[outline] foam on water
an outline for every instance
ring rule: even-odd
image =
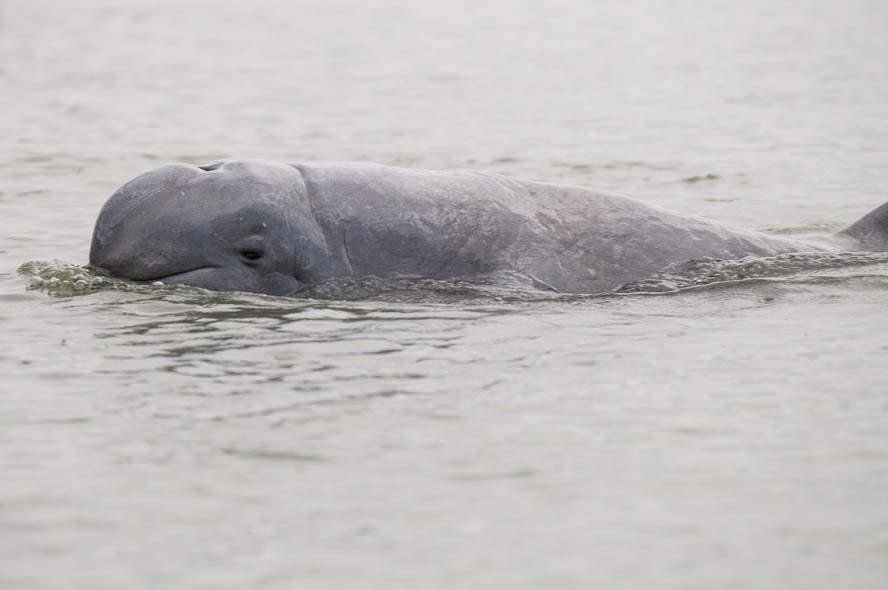
[[[771,257],[748,257],[737,260],[723,260],[707,258],[696,259],[676,265],[651,279],[629,283],[618,288],[615,292],[627,294],[638,293],[664,293],[710,285],[758,280],[785,281],[814,281],[820,278],[832,277],[838,279],[864,276],[888,277],[888,253],[850,252],[846,253],[799,253],[783,254]]]
[[[793,282],[841,281],[867,277],[888,279],[888,252],[849,252],[845,253],[801,253],[783,254],[771,257],[748,257],[737,260],[723,260],[702,258],[675,265],[655,277],[622,285],[612,292],[589,295],[555,293],[484,278],[453,280],[439,280],[407,277],[393,278],[374,277],[330,279],[294,294],[292,298],[337,301],[380,301],[409,304],[426,303],[445,303],[457,305],[567,301],[614,295],[670,293],[715,285],[724,286],[754,281]],[[52,261],[33,261],[22,264],[18,271],[21,275],[29,277],[28,289],[41,291],[54,296],[82,295],[105,289],[119,290],[156,295],[190,293],[193,297],[217,300],[229,295],[183,285],[167,285],[161,282],[140,283],[98,275],[85,267],[56,260]],[[274,300],[282,298],[244,294],[237,294],[262,300]]]

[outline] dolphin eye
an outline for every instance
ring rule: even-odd
[[[259,259],[264,256],[264,252],[263,248],[259,247],[251,246],[253,247],[244,247],[240,249],[240,254],[244,259],[254,261]]]

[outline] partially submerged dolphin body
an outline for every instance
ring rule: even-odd
[[[98,273],[135,280],[186,284],[214,290],[290,295],[327,279],[350,277],[486,278],[567,293],[603,293],[627,283],[647,279],[679,263],[698,258],[734,259],[799,252],[888,251],[888,202],[838,234],[803,240],[731,228],[716,222],[679,214],[628,198],[580,188],[531,182],[478,171],[424,171],[369,164],[287,164],[258,160],[226,160],[207,166],[172,164],[140,175],[114,193],[104,206],[96,223],[90,253],[90,267]]]

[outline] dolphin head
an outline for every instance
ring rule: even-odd
[[[258,160],[226,160],[206,166],[176,164],[162,167],[139,176],[116,191],[103,206],[96,223],[90,250],[89,266],[99,273],[133,280],[183,284],[221,291],[245,291],[284,296],[300,289],[308,282],[323,254],[324,237],[312,214],[307,188],[299,171],[289,165]]]

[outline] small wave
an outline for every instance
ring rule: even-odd
[[[369,301],[410,304],[419,303],[442,303],[523,302],[566,297],[560,294],[540,291],[515,285],[502,285],[490,279],[445,280],[417,278],[385,278],[371,277],[331,279],[311,286],[291,295],[290,299],[334,301]],[[103,290],[116,290],[148,295],[165,299],[185,297],[186,301],[206,303],[210,301],[227,302],[248,298],[250,302],[279,301],[284,298],[235,292],[222,293],[185,285],[154,283],[138,283],[127,280],[98,275],[86,267],[57,260],[47,261],[30,261],[22,264],[18,270],[20,274],[30,278],[27,289],[40,291],[53,296],[65,297],[88,294]]]
[[[20,274],[30,277],[28,289],[42,291],[52,295],[66,296],[90,293],[103,288],[112,287],[116,284],[123,284],[123,281],[97,275],[85,267],[64,262],[59,260],[51,261],[31,261],[23,263],[18,270]]]
[[[467,304],[496,302],[511,303],[531,302],[553,299],[561,299],[574,296],[538,290],[516,285],[504,285],[489,279],[462,279],[446,280],[415,278],[396,278],[363,277],[353,278],[330,279],[299,292],[295,296],[301,298],[346,301],[375,301],[393,303],[438,303],[442,304],[455,303]]]
[[[148,296],[148,298],[188,304],[233,303],[243,303],[249,305],[259,305],[268,300],[279,300],[279,298],[259,294],[238,292],[217,292],[187,285],[155,283],[139,283],[124,279],[98,275],[88,268],[58,260],[50,261],[30,261],[22,264],[18,269],[19,274],[29,277],[27,289],[40,291],[52,296],[68,297],[93,293],[106,290],[120,291]]]
[[[625,284],[613,292],[619,294],[642,294],[665,293],[718,284],[744,282],[753,280],[797,278],[801,275],[807,277],[833,272],[840,273],[849,268],[859,268],[863,266],[888,264],[888,253],[849,252],[845,253],[799,253],[783,254],[771,257],[748,257],[737,260],[726,260],[707,258],[696,259],[679,264],[652,278]],[[887,276],[887,268],[878,270]]]
[[[529,303],[551,301],[565,301],[630,294],[664,294],[705,287],[768,280],[842,281],[857,277],[864,268],[875,276],[888,278],[888,253],[796,253],[767,257],[749,257],[737,260],[701,258],[678,264],[652,278],[628,283],[611,292],[591,295],[558,293],[539,289],[526,282],[493,277],[445,280],[418,278],[391,278],[371,277],[330,279],[293,294],[290,299],[333,301],[368,301],[408,304],[446,304]],[[145,294],[166,299],[184,297],[186,302],[226,301],[247,296],[253,304],[270,300],[281,301],[278,297],[240,293],[221,293],[184,285],[145,284],[97,275],[88,268],[58,260],[25,262],[17,271],[30,278],[28,289],[41,291],[53,296],[70,296],[87,294],[102,290],[117,290]]]
[[[810,235],[826,235],[835,233],[843,228],[843,224],[832,222],[815,222],[803,226],[762,228],[761,229],[764,233],[782,235],[791,235],[795,236]]]
[[[696,175],[688,177],[682,178],[681,181],[682,182],[690,184],[694,184],[699,182],[706,181],[716,180],[720,178],[718,175],[710,173],[703,175]]]

